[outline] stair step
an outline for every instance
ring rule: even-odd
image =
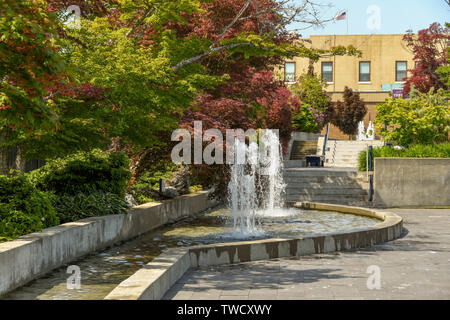
[[[288,176],[284,175],[284,180],[287,184],[288,182],[309,183],[313,182],[312,183],[316,182],[321,183],[336,183],[340,184],[351,183],[357,182],[356,181],[357,176],[302,176]]]
[[[340,184],[336,183],[323,183],[311,182],[307,183],[303,182],[286,182],[286,189],[292,189],[323,190],[327,190],[331,189],[346,190],[350,192],[353,190],[362,190],[360,189],[367,190],[369,187],[369,183],[361,183],[363,182],[355,183],[357,182]]]
[[[317,146],[317,141],[294,141],[292,145],[291,153],[290,156],[290,160],[306,160],[306,156],[310,155],[314,155],[316,154]]]
[[[351,201],[339,201],[335,200],[321,201],[320,200],[316,201],[306,201],[305,199],[305,202],[313,202],[327,204],[335,204],[351,206],[364,207],[371,207],[373,206],[371,202],[365,200]],[[301,200],[297,200],[294,199],[285,201],[293,203],[296,202],[302,202]]]
[[[308,189],[298,189],[286,188],[286,196],[300,196],[323,197],[333,197],[337,196],[342,197],[356,197],[365,195],[366,196],[368,195],[368,191],[362,189],[349,191],[336,189],[335,190],[331,189],[326,190]]]
[[[362,201],[366,201],[368,200],[368,196],[354,196],[350,197],[336,196],[335,197],[331,196],[320,196],[300,195],[287,195],[286,200],[290,202],[293,201],[307,201],[314,202],[335,203],[341,203],[345,202],[346,203],[351,202]]]
[[[335,172],[331,173],[328,171],[319,171],[315,172],[305,171],[294,171],[295,169],[291,171],[287,171],[290,169],[285,169],[284,175],[282,175],[286,178],[297,177],[303,177],[307,178],[308,177],[340,177],[355,178],[357,175],[356,169],[355,171],[347,171]]]

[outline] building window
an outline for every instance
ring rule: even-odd
[[[359,62],[359,82],[370,82],[371,77],[370,72],[370,62],[366,62]]]
[[[285,81],[288,82],[295,82],[295,62],[286,62],[285,65]]]
[[[399,82],[400,81],[404,81],[407,75],[407,62],[405,61],[396,61],[396,72],[395,81]]]
[[[331,62],[322,62],[321,69],[322,74],[322,78],[326,79],[328,83],[329,82],[333,82],[333,63]]]

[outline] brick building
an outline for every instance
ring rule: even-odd
[[[412,69],[415,63],[411,52],[407,49],[406,44],[402,39],[403,34],[373,34],[371,35],[316,35],[310,36],[308,45],[320,49],[327,49],[340,45],[346,46],[353,45],[362,52],[362,57],[339,56],[335,57],[323,58],[314,64],[314,72],[327,79],[328,86],[326,90],[330,93],[332,101],[342,100],[342,94],[345,86],[359,92],[361,97],[365,101],[368,111],[364,121],[367,128],[368,121],[376,119],[375,105],[385,100],[394,89],[401,89],[403,85],[403,80],[407,74],[407,70]],[[291,83],[302,74],[307,72],[310,59],[297,57],[292,60],[286,60],[284,68],[284,78],[287,83]],[[330,139],[347,139],[350,138],[334,126],[330,126]]]

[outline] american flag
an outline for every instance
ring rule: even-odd
[[[347,16],[346,13],[347,12],[344,12],[337,14],[335,18],[335,20],[345,20]]]

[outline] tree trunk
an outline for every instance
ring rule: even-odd
[[[23,146],[21,145],[17,145],[16,148],[16,155],[14,160],[13,169],[17,170],[23,173],[25,172],[25,160],[23,157]]]
[[[314,76],[314,61],[311,59],[309,59],[308,69],[307,74],[313,76]]]
[[[4,128],[3,128],[1,129],[0,130],[0,175],[6,175],[9,173],[8,158],[9,151],[9,147],[4,145],[6,142],[8,134],[8,129]]]

